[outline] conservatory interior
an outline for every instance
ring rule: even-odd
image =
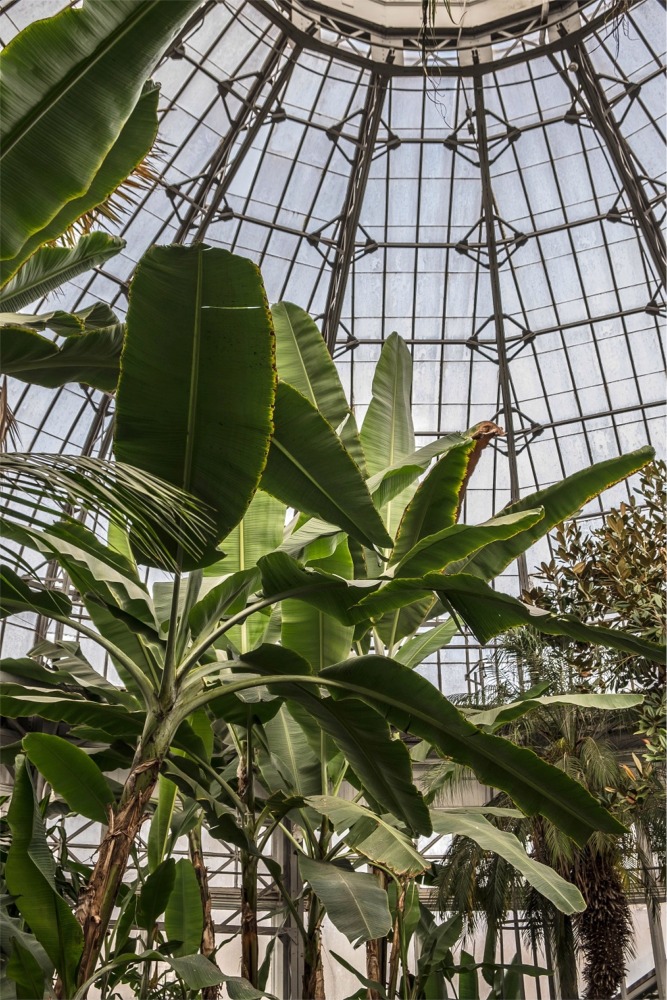
[[[654,0],[7,0],[0,4],[0,480],[1,488],[0,667],[0,995],[6,1000],[160,998],[311,1000],[556,1000],[665,997],[665,494],[664,433],[665,3]]]

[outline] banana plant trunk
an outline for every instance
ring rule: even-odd
[[[156,785],[161,765],[171,741],[172,729],[168,714],[161,717],[149,717],[132,765],[124,786],[118,806],[110,813],[110,823],[99,847],[97,860],[89,882],[80,898],[76,916],[83,928],[84,944],[78,975],[78,987],[82,986],[92,975],[98,960],[130,855],[146,813],[147,807]],[[61,983],[55,988],[58,996],[63,997]]]
[[[259,957],[257,913],[257,875],[258,857],[248,851],[240,850],[241,874],[241,948],[242,954],[241,973],[256,989],[258,984]],[[237,770],[238,794],[248,808],[243,821],[244,829],[251,844],[255,837],[254,790],[253,784],[251,730],[249,726],[246,742],[240,754]]]
[[[193,830],[188,834],[190,859],[196,875],[200,893],[204,921],[200,948],[201,954],[214,962],[213,955],[215,951],[215,926],[212,915],[212,904],[207,871],[204,861],[202,843],[202,821],[200,820]],[[202,1000],[217,1000],[219,993],[219,986],[203,987],[202,994]]]
[[[366,974],[367,978],[384,985],[386,972],[387,946],[386,938],[372,939],[366,942]],[[372,865],[370,870],[376,877],[380,886],[386,890],[386,874],[380,869]],[[380,1000],[380,992],[370,987],[367,992],[367,1000]]]
[[[307,933],[304,949],[304,964],[302,986],[302,992],[303,1000],[326,1000],[323,964],[322,959],[321,927],[324,916],[324,912],[315,896],[311,893],[310,898],[309,917]]]

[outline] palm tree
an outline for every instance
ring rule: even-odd
[[[557,979],[557,995],[568,1000],[578,997],[577,960],[583,964],[584,996],[590,1000],[609,998],[618,992],[633,945],[633,931],[628,895],[640,883],[648,892],[651,866],[643,845],[650,842],[655,852],[664,855],[664,791],[655,774],[634,755],[635,768],[622,763],[634,748],[641,751],[641,740],[630,735],[635,727],[627,712],[599,712],[572,704],[542,705],[503,727],[503,734],[565,771],[599,799],[633,832],[623,837],[595,833],[582,849],[544,818],[497,818],[497,825],[514,833],[532,850],[532,855],[578,886],[588,905],[585,912],[574,917],[565,916],[525,883],[502,858],[486,853],[469,839],[456,836],[437,870],[440,909],[464,913],[469,931],[485,924],[487,931],[486,955],[493,960],[497,935],[508,910],[522,911],[526,920],[528,938],[533,948],[542,945]],[[520,656],[527,679],[551,680],[550,694],[568,689],[561,660],[553,649],[545,649],[537,635],[523,629],[506,638],[503,646],[510,659]],[[463,777],[463,769],[452,770],[448,764],[450,789]],[[508,798],[500,793],[492,799],[493,806],[509,806]],[[443,784],[436,774],[431,780],[432,789]],[[501,686],[499,702],[504,702],[507,684]]]

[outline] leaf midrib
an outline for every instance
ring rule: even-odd
[[[66,75],[56,88],[52,88],[46,96],[31,112],[17,123],[12,133],[3,140],[0,156],[0,162],[10,153],[14,146],[34,128],[39,121],[81,80],[104,58],[123,37],[134,29],[138,23],[156,7],[160,0],[149,0],[148,4],[142,9],[137,10],[122,22],[97,48],[92,56],[85,59],[83,64],[76,67]]]

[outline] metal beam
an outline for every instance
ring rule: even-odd
[[[374,73],[370,79],[358,134],[357,143],[341,218],[338,246],[334,259],[324,315],[322,333],[330,353],[334,352],[342,310],[344,297],[355,248],[355,243],[363,199],[378,135],[388,82],[388,78],[383,74]]]
[[[504,321],[504,313],[500,283],[493,194],[491,181],[483,81],[480,75],[473,79],[476,130],[478,145],[482,195],[482,214],[485,225],[494,319],[499,378],[506,438],[510,483],[510,495],[512,503],[519,499],[519,485],[515,433],[513,425],[511,387]],[[528,589],[528,576],[526,559],[524,553],[517,559],[519,584],[522,591]]]
[[[581,44],[567,44],[566,50],[571,61],[568,69],[577,79],[581,92],[577,92],[564,69],[554,60],[560,73],[573,93],[583,105],[592,123],[604,141],[632,210],[636,222],[644,237],[648,251],[655,265],[659,282],[665,283],[667,256],[665,241],[660,224],[655,216],[652,204],[643,186],[631,148],[621,132],[587,51]],[[559,30],[562,36],[567,37],[565,26],[560,24]]]
[[[263,123],[292,72],[296,60],[301,50],[296,45],[278,73],[278,66],[289,44],[288,36],[284,34],[276,40],[249,90],[245,100],[221,142],[205,168],[205,175],[195,195],[190,198],[190,206],[175,236],[174,242],[181,243],[190,237],[190,230],[197,225],[193,240],[200,240],[219,208],[229,186]],[[230,154],[239,137],[245,129],[245,136],[233,160],[228,162]],[[273,77],[273,83],[262,103],[258,104],[263,90]],[[206,206],[206,200],[213,191],[212,201]]]

